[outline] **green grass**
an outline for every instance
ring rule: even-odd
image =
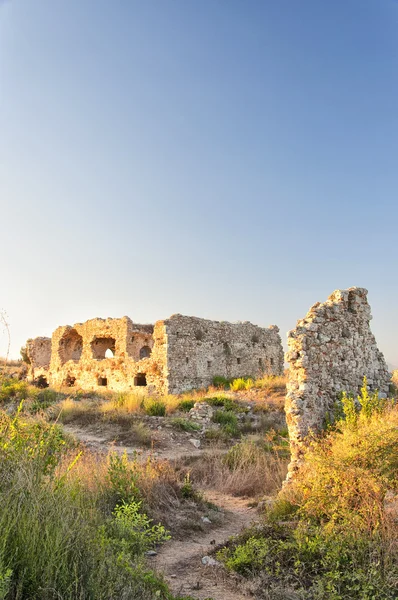
[[[216,396],[212,397],[206,397],[202,400],[207,403],[213,407],[222,407],[226,410],[235,412],[239,413],[240,412],[246,412],[247,408],[242,406],[239,402],[227,396]]]
[[[166,414],[166,403],[159,400],[149,399],[144,401],[144,409],[146,414],[150,416],[159,416],[164,417]]]
[[[231,437],[239,437],[240,433],[238,424],[238,420],[235,413],[231,411],[216,410],[212,417],[212,422],[220,424],[224,433]]]
[[[195,401],[196,400],[186,399],[184,400],[182,400],[178,405],[177,409],[183,412],[188,412],[194,407]]]
[[[198,431],[202,428],[201,427],[200,425],[188,419],[185,419],[180,417],[176,417],[170,420],[170,424],[176,429],[189,432],[190,431]]]
[[[0,382],[0,402],[7,402],[5,401],[15,400],[19,401],[27,398],[29,394],[30,386],[24,381],[20,381],[12,378],[4,377]]]
[[[231,379],[226,378],[222,376],[214,376],[212,382],[215,387],[217,387],[227,389],[229,386],[231,382]]]
[[[254,387],[254,380],[251,378],[238,378],[233,380],[230,384],[230,390],[235,391],[248,390]]]

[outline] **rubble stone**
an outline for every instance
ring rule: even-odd
[[[382,394],[388,394],[391,377],[382,353],[378,350],[374,336],[370,330],[371,310],[367,300],[367,289],[353,287],[346,290],[337,290],[331,294],[326,302],[314,304],[304,319],[298,321],[296,329],[289,332],[286,359],[290,366],[287,387],[285,410],[289,430],[292,459],[289,470],[289,476],[298,468],[308,434],[319,431],[323,426],[327,417],[332,419],[336,400],[342,391],[358,393],[366,375],[370,390],[378,390]]]

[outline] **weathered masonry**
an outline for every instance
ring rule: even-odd
[[[264,329],[248,322],[233,324],[177,315],[153,325],[142,325],[134,323],[127,316],[120,319],[94,319],[71,326],[57,327],[51,338],[36,338],[27,342],[27,350],[30,361],[29,379],[45,378],[51,386],[74,386],[86,390],[105,388],[115,391],[122,391],[145,388],[148,393],[175,394],[191,389],[205,387],[211,384],[214,376],[233,378],[245,376],[257,377],[263,374],[281,374],[283,370],[283,351],[278,327],[274,326]]]
[[[286,358],[290,365],[285,408],[289,431],[292,459],[289,471],[291,475],[298,466],[303,450],[306,436],[321,429],[328,414],[332,418],[335,404],[340,392],[345,391],[357,394],[361,388],[364,375],[368,380],[368,384],[371,390],[378,390],[383,396],[388,393],[391,378],[382,353],[378,350],[374,336],[370,330],[371,310],[367,300],[367,289],[353,287],[346,290],[337,290],[331,294],[326,302],[314,304],[305,317],[297,323],[297,327],[288,333],[288,350]]]

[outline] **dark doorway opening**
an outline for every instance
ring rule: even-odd
[[[43,389],[49,387],[49,384],[45,376],[41,375],[34,380],[34,382],[33,382],[36,387]]]
[[[137,386],[146,386],[147,384],[146,378],[146,374],[142,373],[137,373],[137,374],[134,379],[134,385]]]
[[[68,375],[65,380],[65,382],[64,382],[67,387],[72,387],[75,385],[76,379],[76,378],[70,375]]]

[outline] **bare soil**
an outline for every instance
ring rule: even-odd
[[[191,533],[183,541],[173,540],[168,541],[160,548],[157,556],[148,559],[149,565],[163,575],[174,593],[184,596],[188,595],[198,600],[204,600],[210,598],[217,600],[237,600],[246,599],[251,595],[243,589],[240,578],[227,573],[221,564],[205,565],[201,562],[203,557],[208,556],[215,559],[215,550],[233,536],[238,534],[241,530],[257,520],[257,511],[249,506],[249,500],[230,496],[213,491],[206,491],[205,498],[210,502],[218,506],[221,510],[221,518],[218,525],[208,524],[208,531]]]
[[[168,429],[161,430],[157,430],[153,443],[150,447],[143,447],[140,443],[135,444],[131,442],[127,443],[122,443],[123,436],[119,434],[117,426],[109,424],[92,425],[83,427],[75,424],[64,424],[63,430],[85,444],[91,450],[107,454],[111,450],[121,454],[126,453],[129,457],[138,456],[144,459],[151,454],[151,457],[173,461],[183,457],[190,456],[196,457],[201,455],[206,449],[202,443],[201,447],[197,448],[188,440],[192,439],[198,439],[198,436],[190,432],[172,432]]]

